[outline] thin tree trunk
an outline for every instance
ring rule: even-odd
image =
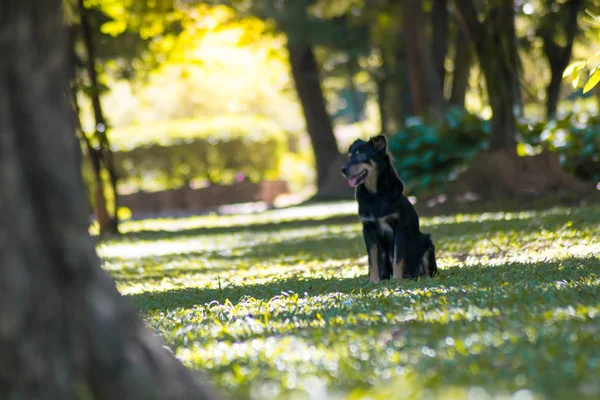
[[[73,84],[70,90],[72,98],[72,107],[75,125],[75,129],[81,141],[85,146],[90,158],[91,163],[94,176],[94,206],[96,217],[101,228],[102,227],[110,226],[111,222],[110,216],[106,208],[106,202],[103,187],[104,185],[101,176],[101,164],[99,151],[92,146],[89,140],[81,128],[80,119],[80,109],[78,104],[76,88]]]
[[[72,116],[65,90],[68,86],[67,43],[63,21],[62,0],[5,0],[0,7],[0,53],[4,61],[0,65],[0,224],[0,383],[0,399],[206,399],[212,396],[197,380],[196,376],[160,345],[159,341],[145,327],[133,307],[120,296],[114,284],[100,267],[88,229],[88,224],[79,168],[76,159],[75,135]]]
[[[383,47],[381,50],[383,64],[380,70],[381,76],[378,80],[378,98],[381,118],[382,132],[391,135],[398,133],[401,129],[404,121],[405,109],[402,98],[403,91],[402,88],[402,80],[405,74],[402,73],[403,62],[405,61],[405,56],[401,48],[393,54],[385,54]]]
[[[550,65],[551,75],[551,80],[547,88],[547,100],[546,105],[547,117],[549,120],[555,118],[562,84],[562,73],[569,63],[571,58],[573,42],[579,31],[577,21],[577,17],[583,6],[583,0],[571,0],[560,6],[568,8],[567,19],[565,23],[566,46],[559,46],[554,40],[555,26],[548,24],[538,33],[544,38],[544,44],[543,48]]]
[[[77,96],[78,89],[77,84],[77,60],[75,52],[76,34],[76,27],[73,25],[69,31],[69,51],[70,57],[69,62],[70,66],[69,71],[70,80],[69,91],[74,124],[77,135],[87,150],[92,166],[94,177],[94,205],[96,217],[99,223],[100,227],[111,225],[111,219],[106,208],[106,203],[101,175],[101,163],[99,151],[93,147],[90,141],[82,130],[80,119],[80,109]],[[81,152],[77,152],[80,159],[81,157]],[[77,163],[81,166],[81,162]]]
[[[454,68],[452,82],[451,95],[448,103],[456,107],[465,108],[465,103],[466,94],[468,87],[472,60],[471,46],[463,28],[458,25],[456,36],[455,47]]]
[[[118,178],[114,161],[114,157],[107,135],[107,131],[108,127],[104,116],[100,99],[100,92],[98,82],[98,78],[95,63],[95,48],[93,37],[92,29],[88,19],[88,11],[85,7],[84,0],[78,0],[79,13],[80,15],[83,40],[86,49],[87,57],[87,69],[90,82],[90,97],[94,113],[95,121],[95,137],[98,139],[100,147],[98,154],[108,174],[113,194],[113,215],[110,217],[108,226],[100,223],[100,229],[102,233],[113,234],[119,234],[117,213],[118,207],[118,194],[117,190],[118,182]],[[97,193],[96,197],[98,201],[100,197]],[[98,183],[102,184],[101,177]]]
[[[431,16],[433,36],[432,37],[432,45],[433,63],[437,72],[440,85],[443,94],[445,78],[445,61],[448,43],[448,15],[447,0],[433,0],[432,16]]]
[[[476,10],[471,0],[455,0],[458,16],[470,39],[475,45],[481,68],[485,77],[489,100],[493,113],[490,125],[491,129],[490,150],[498,150],[503,149],[516,154],[516,146],[515,89],[518,84],[518,56],[515,41],[514,10],[512,2],[504,1],[491,4],[486,20],[482,23],[478,19]]]
[[[388,117],[386,112],[385,101],[385,94],[387,83],[387,76],[376,78],[377,95],[377,99],[378,109],[380,117],[380,130],[381,134],[388,135],[387,121]]]
[[[330,118],[328,114],[320,80],[320,75],[311,45],[303,44],[288,44],[287,48],[289,52],[292,73],[298,95],[303,111],[306,123],[306,127],[311,141],[315,158],[317,173],[317,195],[326,188],[331,162],[340,157]]]
[[[429,115],[435,118],[441,118],[444,106],[443,89],[436,69],[431,52],[431,46],[426,33],[426,28],[428,21],[420,0],[400,0],[403,12],[405,29],[404,36],[404,42],[408,59],[408,70],[413,103],[412,112],[417,115]]]

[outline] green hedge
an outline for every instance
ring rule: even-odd
[[[111,143],[115,149],[115,159],[124,185],[132,185],[135,189],[157,190],[180,187],[195,179],[203,180],[207,179],[214,183],[232,183],[239,172],[252,181],[278,178],[280,162],[286,147],[286,136],[279,126],[266,118],[256,117],[224,116],[219,118],[170,121],[128,127],[110,130]]]
[[[408,120],[404,129],[389,139],[389,145],[397,170],[413,194],[426,192],[428,194],[443,190],[447,185],[469,161],[478,150],[487,148],[489,140],[489,123],[460,109],[449,109],[440,125],[428,124],[419,119]],[[591,117],[583,114],[570,114],[560,120],[540,123],[519,123],[518,149],[519,155],[534,154],[547,150],[559,153],[561,164],[565,170],[584,180],[596,182],[600,181],[600,116]]]

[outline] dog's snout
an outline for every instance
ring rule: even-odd
[[[342,167],[342,174],[344,175],[348,175],[349,171],[349,167],[350,166],[346,165]]]

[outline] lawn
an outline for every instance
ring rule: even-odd
[[[354,202],[345,202],[268,211],[263,214],[128,222],[123,227],[127,233],[118,240],[102,242],[97,246],[106,270],[116,279],[119,290],[140,309],[143,318],[185,364],[203,371],[220,392],[237,399],[309,398],[316,399],[359,398],[417,398],[470,399],[507,398],[522,399],[544,398],[561,399],[600,398],[600,207],[561,208],[513,213],[462,214],[422,218],[423,231],[432,233],[438,254],[439,274],[433,279],[368,284],[366,255]]]

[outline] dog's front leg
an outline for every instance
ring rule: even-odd
[[[407,239],[408,239],[405,225],[398,224],[394,227],[393,238],[392,270],[392,277],[395,279],[403,279],[405,271],[405,260],[407,252]]]
[[[363,235],[365,243],[367,249],[369,266],[369,278],[370,282],[375,283],[380,282],[380,260],[382,259],[376,237],[374,235],[371,229],[366,225],[368,224],[363,224]]]

